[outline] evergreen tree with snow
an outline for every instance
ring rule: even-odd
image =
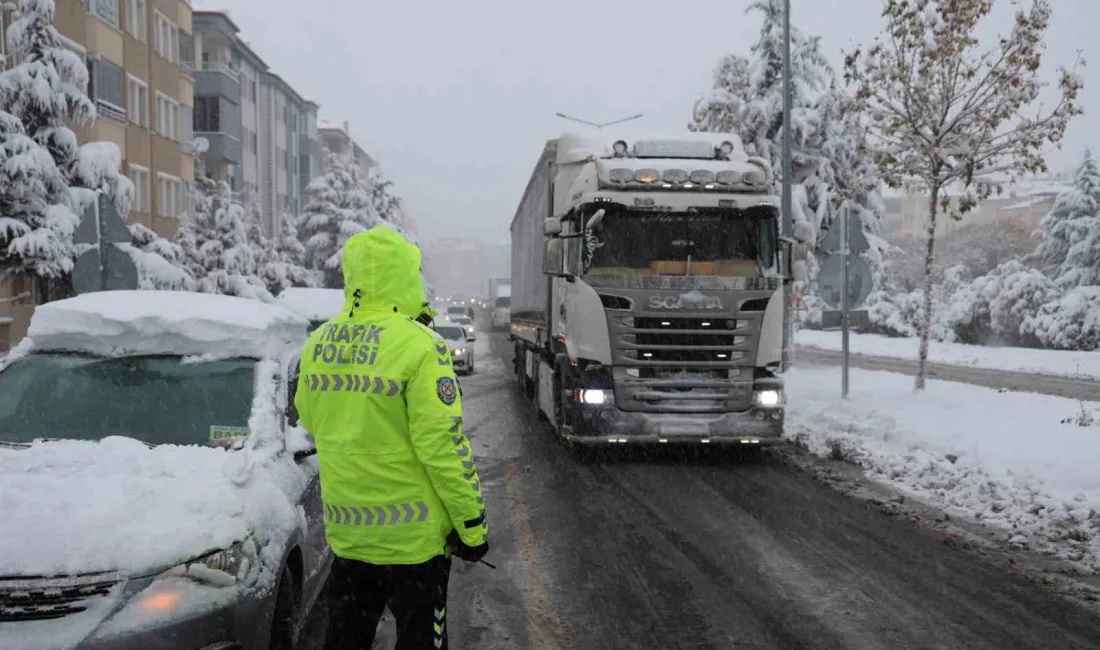
[[[138,269],[139,281],[139,288],[145,290],[172,290],[189,291],[194,289],[195,281],[185,266],[184,251],[180,245],[160,236],[149,228],[141,224],[130,224],[131,243],[118,245],[128,253]]]
[[[20,0],[8,30],[9,54],[18,64],[0,74],[0,109],[15,116],[21,120],[28,135],[49,151],[59,169],[69,178],[78,160],[78,142],[69,125],[83,125],[96,117],[96,108],[85,92],[88,86],[88,71],[82,59],[66,47],[55,25],[55,0]]]
[[[382,222],[375,208],[370,191],[356,164],[346,156],[325,151],[326,162],[324,174],[311,182],[307,189],[308,201],[299,228],[299,234],[305,247],[307,266],[321,274],[323,286],[329,288],[341,288],[343,284],[341,265],[344,245],[349,238]]]
[[[34,275],[52,284],[59,282],[71,272],[76,252],[72,237],[80,220],[70,207],[68,184],[47,149],[28,135],[19,119],[6,111],[0,110],[0,278],[17,273]]]
[[[740,134],[753,153],[770,161],[774,170],[781,170],[781,146],[783,123],[784,0],[754,0],[746,10],[747,14],[758,12],[764,17],[759,38],[750,48],[749,81],[748,96],[742,113]],[[817,168],[822,159],[812,151],[820,148],[812,139],[818,131],[819,117],[817,107],[818,100],[827,87],[834,72],[820,50],[820,37],[810,37],[791,25],[791,75],[792,79],[791,132],[794,145],[793,182],[799,183]]]
[[[286,280],[285,288],[290,287],[315,287],[319,285],[318,274],[308,267],[306,250],[300,239],[298,229],[299,217],[284,213],[281,217],[282,225],[282,231],[275,243],[276,250],[283,268],[283,274]]]
[[[689,130],[695,132],[742,133],[742,117],[750,86],[750,67],[747,58],[734,54],[728,54],[721,59],[714,72],[712,90],[695,102],[693,110],[693,120],[688,126]]]
[[[1040,220],[1035,236],[1038,240],[1038,246],[1029,260],[1052,278],[1067,278],[1059,283],[1069,286],[1084,284],[1100,284],[1082,275],[1077,271],[1082,265],[1095,264],[1100,250],[1094,250],[1100,243],[1096,238],[1100,233],[1095,231],[1100,216],[1100,169],[1087,148],[1082,161],[1075,174],[1072,187],[1057,196],[1051,211]]]
[[[196,281],[196,289],[201,292],[223,294],[268,301],[274,299],[258,275],[256,254],[249,236],[249,217],[244,206],[234,198],[227,184],[215,182],[209,179],[198,179],[198,198],[195,208],[183,217],[177,242],[183,251],[184,264]]]
[[[79,215],[83,215],[85,210],[96,198],[97,192],[102,192],[110,198],[121,216],[125,219],[132,207],[134,195],[134,186],[128,177],[121,172],[122,162],[122,155],[118,145],[112,142],[97,141],[87,143],[78,148],[68,175],[72,189],[74,209]]]

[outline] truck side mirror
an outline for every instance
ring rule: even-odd
[[[546,244],[542,270],[544,274],[559,277],[567,275],[563,270],[565,250],[563,240],[555,238],[546,240]]]
[[[563,228],[560,218],[551,217],[544,220],[544,235],[548,237],[555,237],[561,234]]]

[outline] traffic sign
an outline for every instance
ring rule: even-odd
[[[844,255],[831,255],[823,261],[819,270],[818,277],[821,298],[831,307],[835,309],[841,309],[844,265]],[[850,255],[848,262],[848,285],[849,309],[854,309],[860,306],[870,295],[872,288],[872,271],[866,260],[856,255]]]
[[[870,244],[864,232],[861,221],[854,210],[845,209],[838,214],[833,223],[827,231],[821,246],[822,251],[829,255],[839,255],[843,249],[843,234],[842,220],[844,215],[848,215],[848,224],[849,250],[857,256],[870,249]]]
[[[95,202],[88,206],[74,236],[74,243],[92,246],[80,255],[75,262],[72,274],[73,286],[78,294],[109,290],[128,290],[137,289],[139,284],[137,267],[129,255],[114,244],[131,242],[131,236],[124,219],[108,196],[100,192]]]

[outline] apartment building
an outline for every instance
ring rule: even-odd
[[[188,189],[194,178],[194,156],[190,153],[193,89],[189,71],[181,65],[181,43],[191,35],[192,11],[188,0],[56,0],[56,25],[67,46],[87,63],[90,81],[87,93],[97,107],[98,118],[89,124],[73,127],[79,142],[108,141],[120,146],[125,171],[135,183],[135,202],[127,219],[147,226],[165,237],[175,236],[180,215],[186,210]],[[32,278],[16,277],[0,284],[0,351],[22,338],[42,288]],[[16,303],[8,299],[28,292],[33,299]],[[0,16],[0,25],[10,20],[10,15]]]
[[[319,127],[321,141],[326,149],[336,154],[349,155],[359,166],[365,176],[378,167],[378,163],[370,156],[366,152],[350,135],[350,125],[347,120],[339,124],[322,122]]]
[[[197,11],[193,15],[194,37],[185,47],[195,66],[195,99],[194,132],[206,141],[205,151],[199,156],[203,176],[227,183],[244,201],[259,205],[267,233],[278,234],[282,213],[299,213],[304,206],[305,186],[320,170],[320,147],[317,130],[318,105],[304,98],[272,70],[240,36],[240,29],[225,12]]]

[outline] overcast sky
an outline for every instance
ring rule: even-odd
[[[508,0],[368,0],[194,0],[196,9],[227,10],[249,43],[271,67],[302,94],[320,104],[322,120],[351,122],[352,135],[378,160],[420,225],[422,241],[449,237],[505,239],[516,206],[545,141],[564,130],[585,129],[554,117],[557,111],[599,123],[642,112],[644,117],[619,131],[608,129],[609,136],[652,132],[667,134],[685,130],[694,100],[710,86],[715,61],[728,52],[747,54],[760,29],[759,14],[744,15],[748,0],[697,0],[679,7],[664,0],[546,0],[539,2]],[[793,24],[806,33],[823,36],[823,48],[839,69],[844,51],[871,39],[881,30],[881,0],[792,0]],[[1056,0],[1045,65],[1052,74],[1054,64],[1071,64],[1078,49],[1088,56],[1100,17],[1100,3],[1095,0]],[[1083,103],[1089,114],[1077,119],[1051,165],[1072,165],[1088,142],[1100,147],[1100,130],[1090,109],[1100,106],[1100,73],[1086,68]],[[996,0],[995,16],[983,34],[991,36],[1008,25],[1012,0]]]

